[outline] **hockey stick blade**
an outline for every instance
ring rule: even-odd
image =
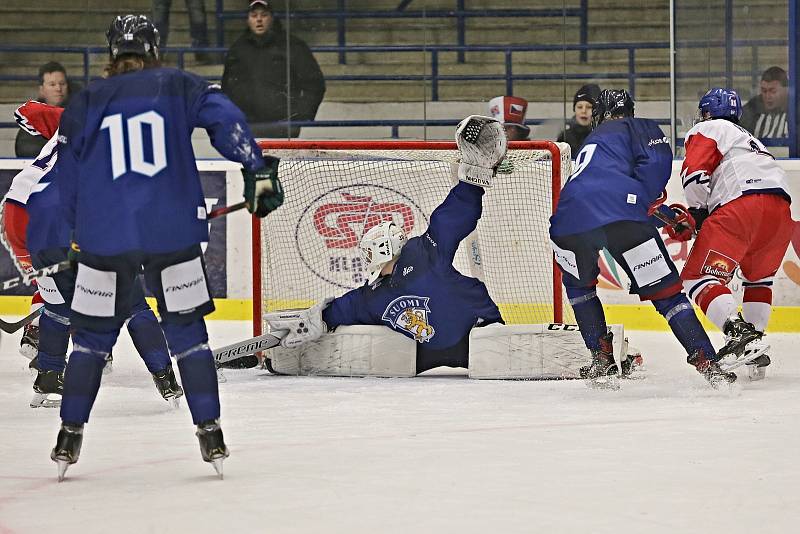
[[[31,285],[36,278],[53,275],[66,270],[72,268],[72,262],[67,259],[62,262],[44,267],[26,274],[17,276],[6,280],[0,283],[0,291],[6,291],[22,285]],[[207,219],[213,219],[247,207],[245,202],[241,202],[236,204],[215,209],[208,214]]]
[[[31,313],[24,318],[16,322],[7,322],[1,319],[0,320],[0,330],[7,333],[13,333],[35,320],[42,312],[44,308],[40,306],[37,310]]]
[[[266,334],[232,344],[213,351],[214,358],[217,364],[220,364],[246,356],[258,353],[276,346],[280,344],[282,337],[274,334]]]

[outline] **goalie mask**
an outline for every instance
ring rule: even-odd
[[[362,238],[359,245],[360,250],[366,262],[366,269],[368,273],[368,283],[372,284],[379,276],[381,270],[385,264],[398,257],[407,240],[405,233],[399,226],[392,222],[382,222],[367,231]]]

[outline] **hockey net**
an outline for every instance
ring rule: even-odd
[[[254,329],[257,336],[266,330],[262,314],[274,310],[307,307],[328,296],[338,296],[364,283],[366,278],[358,244],[365,230],[388,219],[401,226],[410,237],[421,235],[427,227],[431,212],[442,202],[454,184],[459,154],[453,142],[261,141],[263,153],[282,158],[278,173],[285,190],[284,205],[265,219],[253,219],[253,278]],[[483,213],[475,232],[462,242],[453,264],[461,273],[482,279],[508,324],[573,322],[553,260],[548,234],[549,220],[558,198],[562,177],[568,177],[571,164],[569,145],[544,141],[510,142],[508,154],[483,201]]]

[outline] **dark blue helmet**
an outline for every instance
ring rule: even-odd
[[[106,35],[108,42],[110,55],[113,60],[123,54],[133,54],[158,59],[160,39],[158,30],[145,15],[130,15],[117,16],[111,24]]]
[[[595,127],[602,123],[605,119],[616,116],[629,117],[634,117],[634,103],[629,93],[623,89],[606,89],[601,91],[592,110],[592,126]]]
[[[711,118],[720,118],[738,121],[742,113],[742,104],[739,95],[733,89],[719,88],[712,88],[700,99],[699,106],[699,111],[700,119]],[[711,117],[704,117],[707,112]]]

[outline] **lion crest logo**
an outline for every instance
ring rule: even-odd
[[[416,342],[428,342],[435,334],[435,329],[430,323],[429,318],[430,310],[428,306],[429,297],[409,296],[401,296],[389,303],[382,316],[382,320],[387,322],[393,328],[411,334]]]

